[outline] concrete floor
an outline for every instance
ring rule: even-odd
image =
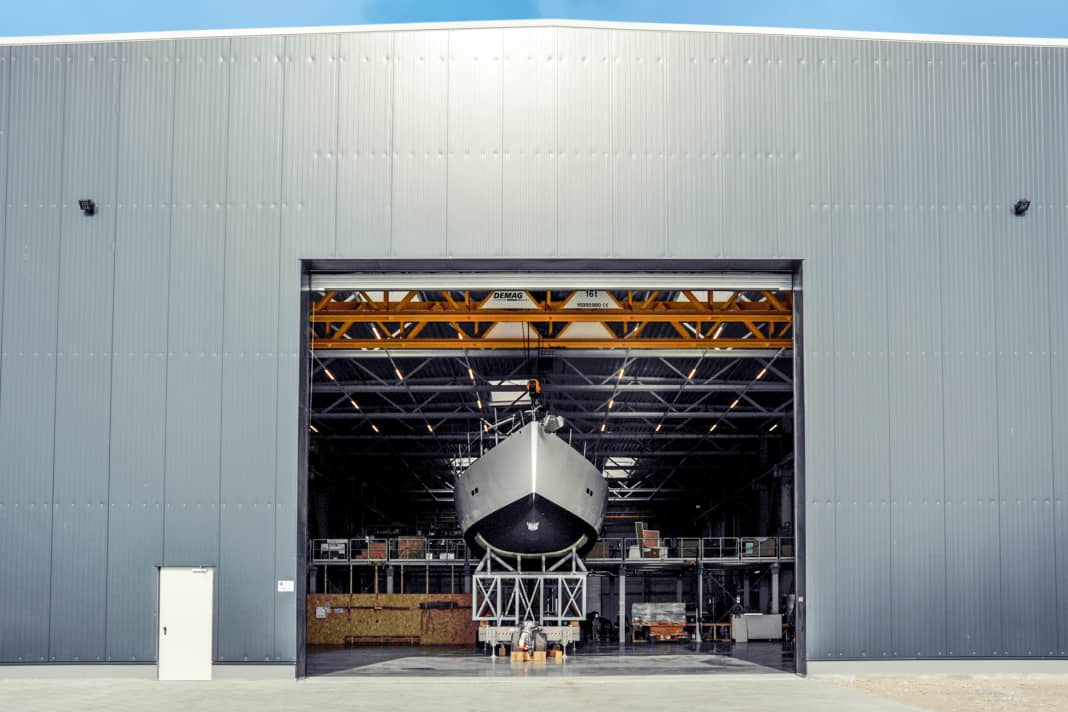
[[[905,712],[921,709],[886,700],[862,691],[817,680],[775,673],[763,675],[608,677],[539,679],[524,678],[472,680],[455,677],[406,677],[403,683],[396,678],[367,676],[358,678],[320,677],[299,682],[222,680],[200,683],[163,683],[146,680],[0,680],[0,709],[24,712],[84,711],[133,712],[245,712],[352,709],[459,712],[534,706],[555,712],[600,710],[725,709],[740,712],[798,711]]]
[[[513,665],[507,658],[493,658],[484,651],[476,652],[470,648],[368,647],[352,649],[324,648],[308,649],[308,676],[366,676],[417,675],[427,677],[569,677],[673,674],[678,675],[719,673],[758,674],[793,672],[793,653],[784,651],[779,642],[752,642],[741,644],[719,643],[693,644],[689,643],[629,645],[621,648],[617,643],[595,645],[588,643],[559,663]]]

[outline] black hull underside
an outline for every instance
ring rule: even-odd
[[[470,526],[464,533],[467,544],[477,554],[484,553],[484,549],[477,539],[480,535],[491,547],[508,552],[535,555],[561,551],[569,548],[585,535],[584,543],[577,551],[582,557],[591,549],[597,538],[597,532],[586,521],[540,495],[526,496],[487,515]],[[536,523],[536,528],[530,527],[531,523]]]

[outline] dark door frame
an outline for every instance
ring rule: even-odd
[[[682,259],[546,258],[521,259],[505,258],[460,258],[408,259],[400,258],[344,259],[301,259],[299,391],[298,402],[298,489],[296,585],[296,677],[302,678],[307,676],[306,630],[307,602],[308,498],[308,449],[310,382],[309,334],[304,317],[310,308],[310,293],[306,288],[309,275],[327,273],[382,273],[515,272],[520,279],[525,274],[542,272],[563,273],[613,272],[672,273],[783,273],[792,275],[794,298],[794,345],[793,349],[794,403],[794,441],[795,637],[795,674],[807,675],[805,556],[805,503],[803,320],[802,260],[769,259],[723,260]]]

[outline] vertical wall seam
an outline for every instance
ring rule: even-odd
[[[506,65],[505,54],[505,32],[500,30],[500,100],[499,149],[498,153],[499,167],[499,197],[498,201],[499,225],[499,236],[498,255],[505,255],[504,204],[505,183],[504,178],[505,168],[504,164],[505,148],[505,86],[505,69]]]
[[[274,492],[274,514],[272,526],[272,546],[274,571],[277,575],[278,558],[279,478],[282,464],[278,455],[278,443],[282,441],[280,430],[282,420],[279,416],[281,387],[279,383],[282,355],[281,327],[279,323],[282,313],[282,300],[281,291],[284,280],[282,276],[282,257],[285,251],[284,208],[285,203],[286,139],[286,132],[289,37],[283,37],[282,45],[281,80],[281,114],[279,147],[278,214],[278,252],[276,261],[275,358],[275,427],[276,434]],[[278,629],[277,618],[278,598],[276,593],[272,597],[272,646],[278,659]],[[298,571],[296,575],[305,575]],[[298,318],[303,321],[303,314]]]
[[[51,659],[52,598],[53,579],[55,495],[56,416],[58,407],[58,382],[59,360],[58,348],[59,326],[59,304],[62,288],[62,257],[64,213],[63,207],[64,201],[63,191],[64,187],[67,115],[67,84],[69,76],[70,45],[63,45],[64,53],[63,76],[62,80],[63,88],[60,145],[59,195],[58,204],[60,212],[57,255],[57,295],[55,335],[53,345],[53,353],[55,361],[53,376],[52,451],[51,462],[51,495],[49,503],[50,516],[49,537],[48,635],[46,643],[46,659]]]
[[[1051,297],[1047,304],[1048,372],[1048,383],[1047,396],[1049,401],[1050,455],[1051,512],[1053,535],[1052,539],[1053,553],[1053,583],[1054,601],[1061,600],[1059,596],[1060,592],[1057,521],[1057,474],[1055,413],[1052,396],[1054,381],[1054,370],[1053,365],[1055,344],[1052,335],[1057,333],[1053,319],[1054,303],[1052,296],[1054,282],[1053,265],[1054,251],[1051,238],[1052,231],[1048,227],[1045,231],[1047,280],[1046,291]],[[1060,650],[1063,655],[1064,643],[1061,639],[1062,634],[1061,621],[1062,615],[1061,606],[1055,606],[1055,634],[1056,648],[1053,653]],[[1048,176],[1050,185],[1056,185],[1056,175]],[[1057,115],[1052,106],[1047,109],[1048,113]]]
[[[388,134],[386,142],[388,152],[387,159],[388,173],[387,180],[388,184],[387,207],[387,243],[385,253],[389,255],[394,255],[394,234],[393,221],[395,158],[394,147],[396,124],[396,67],[397,63],[396,50],[396,33],[389,33],[389,98],[390,112],[388,124]]]
[[[451,84],[451,43],[452,31],[447,29],[446,33],[445,67],[445,116],[444,121],[445,125],[444,136],[444,200],[443,210],[444,240],[444,256],[450,256],[449,249],[449,167],[451,160],[449,151],[450,145],[449,139],[450,125],[450,107],[452,91]]]
[[[1002,510],[1001,481],[1001,423],[999,403],[1000,399],[1000,373],[999,354],[1000,342],[996,318],[993,331],[994,347],[992,356],[994,369],[995,431],[994,443],[995,461],[995,471],[997,482],[997,497],[995,509],[997,514],[999,601],[998,606],[998,643],[1001,650],[995,650],[993,654],[997,655],[1005,648],[1004,627],[1005,612],[1004,607],[1004,592],[1002,526],[1001,518]],[[988,241],[987,248],[989,253],[990,272],[989,276],[991,293],[996,295],[998,282],[997,257],[995,248],[996,230],[988,226]],[[993,148],[992,129],[988,124],[984,133],[985,155],[989,157]],[[986,95],[989,111],[991,99],[991,87],[988,85]]]
[[[4,270],[0,275],[0,401],[2,403],[3,381],[3,332],[3,321],[6,287],[6,242],[10,217],[10,209],[8,205],[10,190],[10,181],[6,179],[10,176],[11,112],[13,89],[13,50],[9,47],[5,49],[7,57],[7,78],[6,105],[4,129],[4,141],[0,147],[4,152],[4,161],[2,166],[4,182],[4,189],[3,202],[0,206],[4,209],[4,219],[0,224],[0,270]]]
[[[839,517],[838,462],[840,442],[837,424],[837,414],[838,378],[832,378],[832,447],[833,461],[832,508],[834,560],[832,581],[834,593],[833,622],[829,627],[832,632],[833,645],[842,656],[841,634],[837,624],[840,617],[838,589],[839,591],[839,560],[838,529]],[[838,302],[835,298],[836,284],[833,279],[829,281],[832,315],[830,320],[831,342],[832,349],[830,355],[832,364],[836,369],[839,359],[837,334],[838,328]],[[826,236],[828,240],[829,263],[834,273],[837,259],[834,210],[829,208],[827,214]],[[824,150],[825,176],[825,189],[833,190],[833,183],[829,178],[832,174],[830,153]],[[830,94],[828,78],[819,71],[817,79],[823,98],[822,105]],[[830,126],[829,122],[823,122],[825,145],[831,145]],[[725,164],[721,161],[721,180],[725,177]],[[815,68],[821,65],[813,63],[813,72],[818,72]],[[725,245],[721,243],[721,254]],[[722,69],[724,77],[727,69]],[[721,100],[721,118],[723,113]],[[723,56],[725,64],[726,52]]]
[[[554,187],[555,208],[554,223],[554,255],[560,255],[560,166],[561,158],[560,133],[559,70],[561,62],[560,55],[560,27],[552,27],[554,51],[553,55],[554,89],[553,103],[554,117],[554,144],[555,148],[554,163],[555,182]]]
[[[949,632],[949,584],[948,577],[945,573],[949,561],[948,552],[948,459],[946,443],[946,419],[947,402],[945,376],[947,355],[945,339],[946,307],[948,302],[946,292],[946,282],[944,268],[946,261],[943,255],[946,245],[946,239],[942,229],[945,220],[938,223],[937,273],[941,276],[939,280],[939,298],[938,312],[940,320],[939,337],[940,350],[939,367],[939,380],[941,392],[941,434],[940,443],[942,454],[942,488],[943,574],[946,578],[943,587],[943,653],[949,655],[951,646]]]
[[[617,162],[616,157],[616,98],[613,68],[614,52],[617,34],[616,30],[608,30],[607,50],[608,112],[609,116],[608,127],[609,139],[608,143],[607,162],[609,195],[608,248],[608,256],[616,256],[615,235],[616,211],[616,192],[619,182],[616,173]]]
[[[167,297],[166,326],[163,357],[164,367],[164,393],[163,466],[162,470],[163,480],[161,509],[162,513],[160,551],[160,566],[166,564],[166,530],[168,461],[169,389],[171,299],[171,289],[173,268],[174,226],[175,203],[174,198],[176,144],[177,128],[177,102],[179,77],[180,43],[176,41],[171,44],[173,51],[173,70],[170,159],[169,206],[168,256],[166,293]]]
[[[893,497],[894,461],[892,423],[892,382],[893,378],[891,353],[889,292],[890,288],[890,269],[888,264],[891,226],[889,201],[886,200],[889,181],[888,174],[888,161],[883,156],[880,175],[882,181],[876,206],[881,205],[882,236],[883,304],[883,329],[885,353],[887,426],[886,430],[887,456],[888,553],[889,631],[889,652],[892,657],[897,655],[895,643],[894,566],[894,501]],[[881,55],[882,44],[875,43],[876,55],[880,72],[874,76],[876,87],[874,94],[880,137],[880,146],[885,152],[887,145],[887,122],[883,111],[884,107],[883,94],[887,87],[888,62],[886,57]]]
[[[215,660],[220,659],[221,643],[221,587],[223,571],[221,565],[222,539],[223,477],[223,454],[226,442],[222,435],[224,431],[226,399],[225,394],[226,354],[226,277],[230,203],[231,124],[232,120],[234,56],[234,41],[231,37],[227,42],[227,56],[229,63],[227,74],[227,98],[226,123],[223,152],[224,166],[223,220],[222,241],[222,298],[219,337],[219,371],[220,375],[219,410],[218,493],[217,504],[217,549],[216,564],[218,575],[214,583],[215,613],[218,630],[215,630],[213,646]]]
[[[661,170],[661,184],[663,195],[661,206],[663,235],[659,255],[664,256],[670,254],[669,221],[669,206],[670,202],[668,185],[669,159],[671,148],[671,142],[669,134],[668,105],[669,75],[670,65],[668,36],[666,32],[659,32],[661,68],[661,130],[662,138],[660,162]]]
[[[112,199],[114,212],[112,238],[111,306],[110,363],[109,375],[107,435],[108,443],[106,497],[105,495],[104,582],[103,641],[104,659],[108,658],[108,647],[109,581],[111,478],[112,468],[113,396],[115,376],[115,342],[116,278],[118,243],[117,239],[119,216],[119,176],[121,168],[121,135],[123,72],[122,57],[131,45],[116,45],[119,63],[117,70],[116,104],[114,139],[114,178]]]
[[[339,230],[339,217],[340,177],[342,155],[340,137],[341,109],[341,68],[342,62],[341,33],[333,35],[336,41],[335,54],[335,70],[336,74],[335,89],[335,130],[334,153],[335,160],[334,193],[334,242],[333,255],[338,258]]]

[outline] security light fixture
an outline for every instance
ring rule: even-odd
[[[1031,205],[1031,201],[1027,199],[1020,199],[1014,204],[1013,211],[1016,216],[1025,216]]]
[[[79,199],[78,202],[79,208],[83,213],[84,216],[91,216],[95,214],[95,204],[93,200],[89,199]]]

